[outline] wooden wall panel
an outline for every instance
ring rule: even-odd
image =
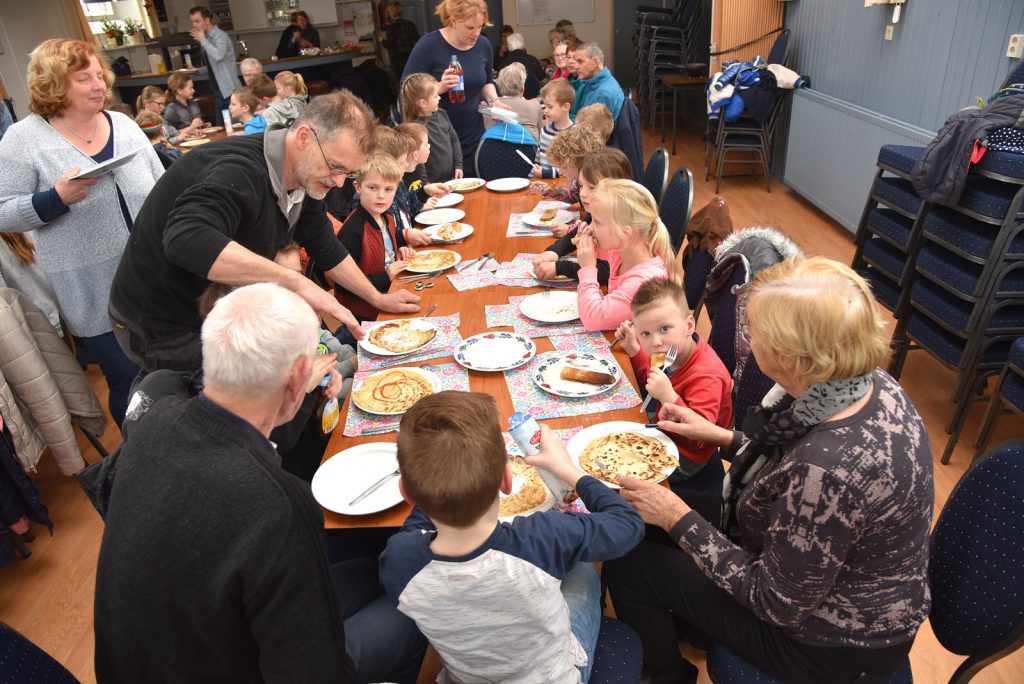
[[[715,0],[713,14],[712,39],[717,51],[747,42],[783,25],[784,4],[776,0]],[[713,66],[717,66],[722,61],[732,59],[749,60],[758,55],[767,56],[776,37],[772,36],[764,39],[744,49],[719,57]]]

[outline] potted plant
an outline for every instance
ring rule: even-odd
[[[102,22],[101,27],[107,38],[113,40],[117,46],[123,45],[124,37],[124,32],[120,24],[115,20],[106,20]]]
[[[125,34],[128,36],[130,44],[137,44],[141,43],[141,36],[143,25],[141,21],[130,18],[124,19]]]

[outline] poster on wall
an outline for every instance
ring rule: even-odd
[[[516,5],[517,12],[516,19],[518,25],[553,25],[562,19],[570,18],[575,24],[593,22],[595,18],[595,0],[517,0]]]

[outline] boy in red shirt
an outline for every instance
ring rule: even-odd
[[[713,349],[695,333],[695,320],[687,305],[681,286],[666,278],[654,278],[641,285],[631,303],[632,320],[621,324],[615,333],[628,355],[639,385],[644,386],[651,397],[662,404],[673,403],[686,406],[720,427],[729,427],[732,416],[732,378]],[[716,450],[715,445],[694,441],[671,432],[671,437],[680,451],[680,473],[687,478],[697,475]],[[677,347],[677,357],[671,367],[663,371],[664,355],[672,344]]]

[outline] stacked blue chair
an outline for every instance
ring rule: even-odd
[[[981,428],[975,444],[976,450],[976,455],[982,452],[986,448],[998,418],[1004,407],[1018,414],[1024,414],[1024,337],[1018,337],[1011,347],[1007,362],[1003,369],[988,408]]]
[[[1020,543],[1024,530],[1024,440],[1001,445],[972,465],[951,493],[935,526],[930,543],[929,577],[932,605],[929,621],[939,643],[950,652],[967,657],[949,679],[949,684],[966,684],[984,667],[1012,653],[1024,645],[1024,593],[1019,589],[1024,581],[1024,547]],[[741,658],[720,643],[713,643],[708,651],[707,664],[710,679],[716,684],[785,684],[778,679]],[[886,682],[890,684],[908,684],[913,681],[908,659]]]
[[[707,13],[701,0],[676,0],[671,10],[653,7],[641,7],[637,10],[635,31],[633,36],[634,52],[636,56],[634,67],[634,82],[637,86],[637,100],[643,117],[648,117],[653,128],[655,115],[671,98],[671,94],[660,86],[660,76],[670,73],[684,73],[689,68],[698,68],[702,74],[707,72],[707,64],[694,64],[706,56],[706,41],[699,38]]]

